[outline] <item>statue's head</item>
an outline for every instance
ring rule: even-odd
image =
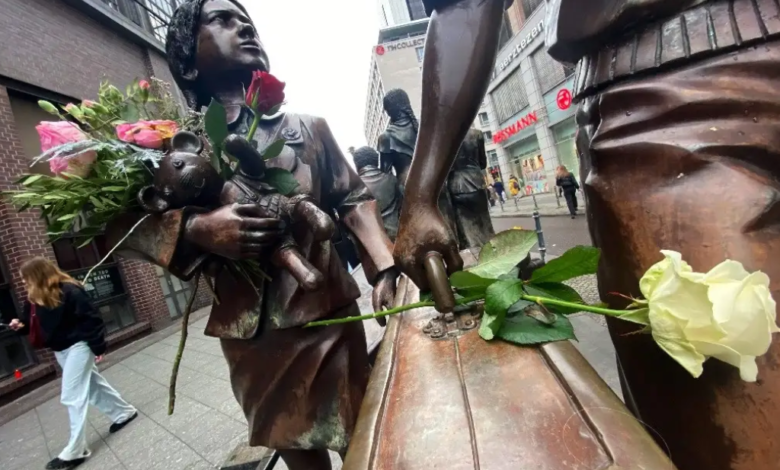
[[[174,13],[169,27],[166,44],[166,51],[171,72],[179,87],[184,93],[190,107],[197,109],[209,103],[215,83],[221,80],[240,80],[247,85],[251,80],[251,73],[257,70],[269,71],[269,60],[252,22],[245,8],[236,0],[186,0]]]
[[[363,167],[370,166],[379,167],[379,155],[377,151],[370,147],[365,146],[359,148],[354,151],[353,156],[355,164],[358,170],[362,169]]]
[[[385,111],[393,122],[405,119],[410,117],[414,118],[414,115],[408,94],[402,89],[390,89],[385,95],[383,101],[383,106]]]

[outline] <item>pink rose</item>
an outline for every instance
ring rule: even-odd
[[[144,90],[146,90],[150,88],[150,84],[149,82],[145,80],[141,80],[139,83],[139,87]]]
[[[173,137],[178,130],[177,124],[173,121],[161,121],[139,121],[135,123],[121,124],[116,127],[117,136],[122,141],[135,144],[143,147],[157,149],[161,148],[165,140]]]
[[[58,175],[62,173],[67,171],[68,167],[68,163],[64,157],[56,157],[49,160],[50,169],[53,174]]]
[[[36,128],[39,135],[42,152],[46,152],[52,148],[65,144],[87,140],[87,136],[83,133],[79,127],[72,123],[67,121],[61,121],[53,122],[43,121]]]
[[[158,131],[147,129],[141,129],[135,134],[134,139],[136,144],[142,147],[153,149],[160,149],[163,145],[163,138],[162,134]]]
[[[68,112],[72,112],[75,108],[76,110],[76,105],[72,103],[70,103],[66,105],[64,109]]]
[[[83,100],[82,105],[87,108],[92,108],[96,104],[94,101],[90,100]]]

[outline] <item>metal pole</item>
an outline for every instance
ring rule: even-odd
[[[543,262],[547,261],[546,260],[546,246],[543,232],[541,224],[541,219],[536,200],[534,195],[534,200],[535,208],[533,213],[533,217],[537,234],[540,255]]]

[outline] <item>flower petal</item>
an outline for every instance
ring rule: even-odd
[[[755,356],[746,355],[742,355],[737,351],[722,344],[693,341],[690,343],[698,352],[706,356],[714,358],[731,365],[739,369],[742,380],[749,382],[756,382],[758,371],[755,359]]]

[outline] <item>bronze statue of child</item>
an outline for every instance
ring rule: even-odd
[[[186,207],[155,213],[145,219],[121,246],[122,254],[154,262],[183,279],[188,279],[213,256],[231,259],[267,259],[286,234],[292,235],[300,254],[324,276],[321,288],[306,291],[288,270],[270,266],[270,281],[259,279],[254,287],[227,269],[220,270],[214,277],[216,293],[222,302],[213,306],[205,334],[220,338],[235,396],[249,423],[249,444],[277,449],[290,469],[330,469],[327,450],[346,452],[370,375],[365,336],[361,323],[306,329],[301,327],[311,321],[359,314],[360,289],[343,266],[331,241],[316,242],[308,223],[286,225],[272,216],[250,196],[266,196],[261,189],[246,183],[249,204],[236,203],[213,208]],[[280,155],[265,162],[267,166],[291,171],[299,184],[299,194],[305,195],[325,213],[335,212],[356,243],[367,280],[374,285],[374,309],[392,304],[397,276],[391,252],[393,246],[383,229],[376,202],[343,155],[326,122],[322,118],[287,113],[262,119],[254,139],[260,149],[281,138],[286,142]],[[200,109],[214,99],[226,107],[230,132],[235,135],[229,142],[242,142],[254,117],[245,104],[244,90],[256,70],[269,70],[269,61],[246,10],[235,0],[186,0],[173,15],[167,41],[167,55],[172,74],[192,109]],[[108,227],[109,241],[118,241],[144,214],[135,214]],[[234,143],[226,150],[246,163],[263,159],[253,146]]]

